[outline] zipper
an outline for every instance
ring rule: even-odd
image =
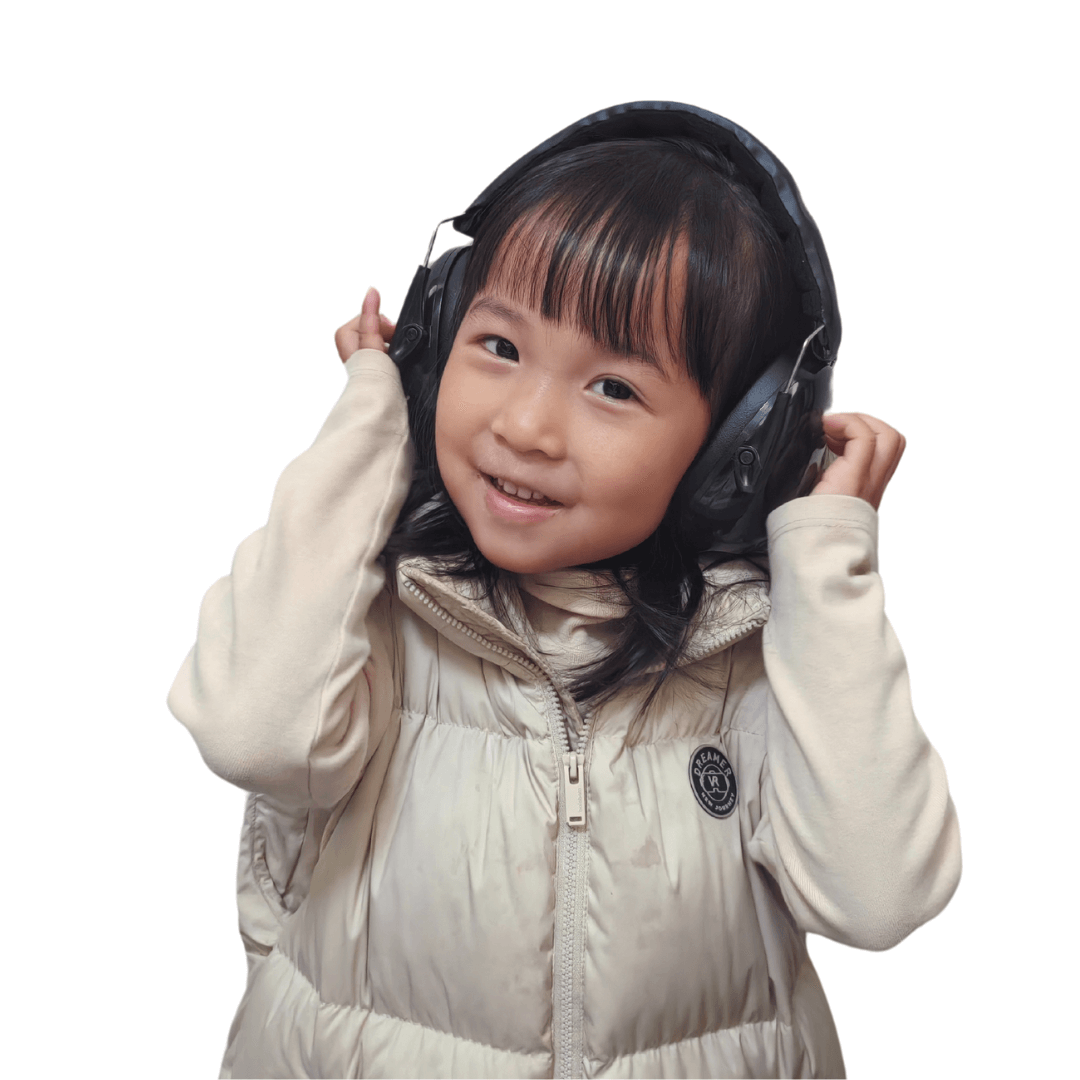
[[[584,755],[579,752],[570,752],[563,755],[562,779],[562,789],[564,812],[564,819],[567,825],[577,828],[583,828],[586,823],[586,802],[584,788]]]
[[[587,839],[586,755],[589,717],[584,715],[578,747],[571,750],[568,725],[559,725],[557,743],[561,751],[560,827],[558,837],[558,862],[560,881],[556,899],[556,955],[559,959],[558,971],[554,973],[556,986],[553,1031],[559,1032],[554,1047],[554,1077],[559,1078],[577,1078],[583,1076],[584,1032],[584,960],[583,956]]]
[[[555,958],[553,1008],[554,1077],[577,1078],[582,1076],[584,1047],[583,959],[577,960],[582,948],[586,862],[584,857],[587,820],[586,763],[588,716],[583,716],[580,736],[571,747],[570,723],[554,683],[539,665],[515,651],[492,643],[438,605],[428,594],[406,577],[402,583],[429,611],[487,649],[520,664],[536,675],[544,688],[550,732],[556,751],[556,763],[560,765],[559,822],[557,845],[557,863],[560,887],[556,890]]]

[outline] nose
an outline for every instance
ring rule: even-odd
[[[491,429],[496,438],[518,453],[524,455],[537,452],[551,459],[561,459],[566,453],[566,426],[569,403],[561,402],[557,387],[548,379],[517,379],[502,400],[492,419]]]

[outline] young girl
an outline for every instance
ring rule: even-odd
[[[825,439],[838,456],[808,494],[783,503],[767,517],[767,563],[747,517],[709,532],[691,510],[725,421],[785,350],[787,389],[801,364],[823,370],[827,351],[790,363],[831,298],[805,304],[806,259],[776,225],[786,172],[769,188],[716,149],[700,109],[680,129],[667,102],[604,111],[574,127],[588,138],[548,142],[485,203],[462,277],[442,298],[447,331],[432,359],[398,369],[387,343],[439,338],[435,324],[395,335],[373,289],[337,339],[349,382],[314,444],[283,472],[266,526],[239,546],[231,573],[206,594],[197,638],[169,698],[212,770],[249,791],[239,869],[240,924],[249,959],[249,985],[230,1034],[223,1076],[841,1076],[844,1068],[831,1015],[805,947],[808,930],[862,948],[887,949],[943,908],[959,880],[959,834],[941,763],[913,716],[903,655],[886,619],[876,561],[876,508],[904,447],[895,430],[862,413],[825,417]],[[738,488],[753,492],[758,442],[737,447]],[[776,395],[745,422],[781,415]]]

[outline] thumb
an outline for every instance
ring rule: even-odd
[[[379,312],[380,296],[377,290],[373,287],[366,292],[359,320],[359,348],[370,348],[385,351],[385,343],[381,328]]]

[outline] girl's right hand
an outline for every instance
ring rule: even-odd
[[[336,331],[335,341],[340,357],[343,362],[360,349],[371,348],[387,351],[395,330],[395,325],[386,316],[379,313],[380,296],[377,290],[372,286],[365,296],[360,314]]]

